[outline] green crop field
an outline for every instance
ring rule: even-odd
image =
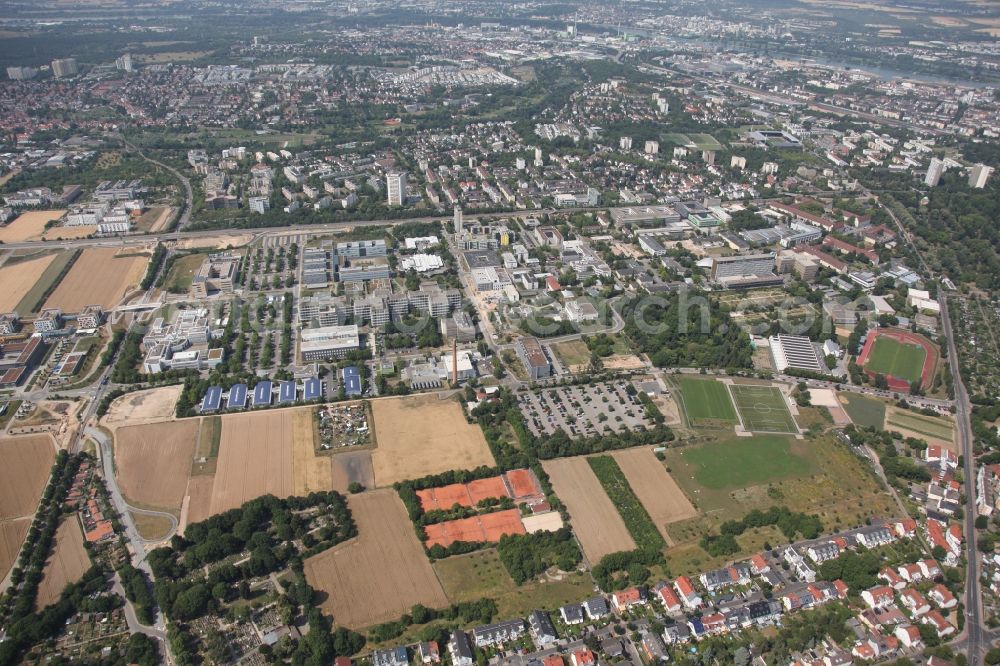
[[[682,454],[684,461],[694,467],[694,481],[708,489],[737,488],[762,484],[778,479],[801,476],[812,472],[809,460],[793,453],[790,449],[790,441],[786,437],[766,435],[727,440],[686,449]]]
[[[661,549],[667,545],[665,541],[636,495],[615,459],[610,456],[594,456],[586,459],[608,496],[619,512],[625,525],[638,547],[642,548]]]
[[[866,370],[879,374],[897,377],[909,382],[920,381],[921,373],[926,357],[926,352],[924,348],[918,345],[902,343],[894,339],[883,336],[879,336],[875,341],[871,350],[865,366]]]
[[[882,429],[885,421],[886,405],[880,401],[868,398],[858,394],[845,392],[841,394],[845,400],[844,409],[853,422],[858,425]]]
[[[754,432],[798,433],[798,428],[779,389],[772,386],[733,384],[729,388],[746,430]]]
[[[683,407],[690,425],[710,425],[714,424],[727,425],[735,424],[738,420],[736,412],[725,386],[718,381],[712,380],[682,377],[678,379]]]
[[[894,426],[938,439],[953,440],[953,422],[944,418],[934,417],[899,409],[894,409],[885,424],[888,429]]]

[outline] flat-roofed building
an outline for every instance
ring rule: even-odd
[[[98,305],[88,305],[77,315],[77,324],[80,329],[94,329],[99,327],[103,321],[104,317],[103,309]]]
[[[14,312],[0,314],[0,334],[5,336],[17,334],[20,331],[21,327],[20,319],[18,313]]]
[[[212,254],[207,257],[193,277],[191,287],[191,295],[196,298],[204,298],[217,293],[232,293],[238,274],[240,256],[225,253],[223,254]]]
[[[552,371],[551,364],[540,342],[534,337],[524,336],[515,340],[515,350],[532,380],[549,377]]]
[[[357,324],[345,326],[325,326],[317,328],[303,329],[300,334],[300,348],[303,360],[308,361],[315,361],[330,358],[344,358],[349,352],[361,348]]]
[[[773,273],[775,268],[775,253],[765,253],[764,254],[738,255],[727,257],[718,257],[713,259],[711,275],[712,280],[718,281],[724,278],[735,277],[762,276]]]
[[[827,374],[828,370],[822,359],[816,345],[808,337],[791,335],[777,335],[769,338],[768,340],[776,370],[782,372],[789,368]]]

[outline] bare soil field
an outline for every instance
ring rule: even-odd
[[[17,556],[31,523],[31,518],[18,519],[0,522],[0,580],[5,577],[16,560]]]
[[[545,461],[542,466],[549,476],[556,494],[565,504],[571,516],[571,524],[591,565],[595,564],[604,556],[613,552],[635,549],[635,543],[624,524],[619,513],[608,497],[584,456]]]
[[[46,230],[45,225],[51,221],[60,219],[67,211],[62,209],[60,210],[38,210],[25,212],[5,226],[0,227],[0,241],[7,243],[35,240],[40,240]]]
[[[85,238],[95,233],[97,229],[97,225],[81,225],[67,227],[63,226],[57,227],[53,227],[45,231],[42,237],[46,240],[68,240]]]
[[[332,470],[333,464],[329,456],[319,456],[315,453],[313,432],[314,412],[313,408],[292,410],[292,424],[293,428],[291,444],[293,495],[306,495],[314,491],[324,491],[332,489]]]
[[[175,411],[175,405],[184,387],[180,385],[150,389],[127,394],[113,401],[108,412],[103,419],[102,423],[112,429],[126,425],[132,425],[165,421],[174,417]]]
[[[373,400],[372,404],[377,447],[373,453],[374,477],[377,486],[387,486],[402,480],[413,479],[454,469],[473,469],[480,466],[495,466],[495,462],[479,426],[467,422],[459,404],[453,400],[441,400],[435,394],[417,397],[395,398]]]
[[[695,517],[697,512],[665,467],[647,446],[631,449],[615,451],[612,455],[625,475],[626,479],[659,531],[670,544],[671,540],[667,530],[667,524]]]
[[[371,452],[367,451],[339,453],[330,457],[331,469],[331,484],[333,489],[343,493],[347,492],[348,486],[353,482],[359,483],[369,490],[375,486]]]
[[[74,515],[64,519],[56,532],[53,551],[45,565],[38,589],[36,608],[40,609],[57,601],[67,585],[79,581],[92,564],[84,547],[82,531],[78,519]]]
[[[122,491],[130,503],[138,507],[175,511],[180,509],[185,493],[197,442],[200,419],[186,419],[153,424],[123,427],[116,431],[114,453],[118,481]]]
[[[267,494],[284,497],[293,495],[292,450],[293,410],[273,410],[271,411],[222,416],[223,427],[221,443],[211,502],[211,515],[238,507],[248,500]]]
[[[0,520],[33,516],[46,483],[55,457],[55,451],[52,438],[48,435],[32,435],[20,437],[0,437]]]
[[[0,284],[4,285],[0,293],[0,312],[10,312],[14,310],[23,298],[32,288],[55,258],[57,254],[50,254],[38,258],[9,265],[0,268]]]
[[[646,366],[645,362],[637,356],[630,354],[618,354],[609,357],[602,360],[603,365],[606,369],[621,370],[625,370],[640,369]]]
[[[94,304],[102,306],[106,310],[114,306],[128,291],[139,283],[145,272],[150,257],[144,255],[118,256],[117,248],[87,248],[81,255],[64,278],[46,301],[45,308],[56,307],[66,312],[77,312],[87,305]]]
[[[393,490],[386,489],[349,496],[348,502],[358,529],[359,537],[306,560],[304,565],[306,577],[311,586],[327,595],[321,605],[324,612],[333,616],[335,624],[357,629],[398,618],[418,603],[434,608],[445,607],[448,601],[410,522],[402,502]]]
[[[240,247],[249,243],[253,240],[253,235],[249,233],[237,235],[226,235],[207,237],[199,237],[183,239],[176,244],[178,250],[207,248],[210,249],[225,249],[229,247]]]

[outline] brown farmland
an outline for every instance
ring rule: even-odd
[[[219,457],[211,501],[211,515],[238,507],[249,500],[267,494],[283,497],[293,494],[292,451],[293,410],[274,410],[272,411],[222,416],[223,426]]]
[[[329,596],[322,602],[322,611],[333,616],[335,624],[357,629],[398,618],[418,603],[435,608],[445,607],[448,601],[410,522],[402,502],[393,490],[386,489],[350,496],[348,500],[359,534],[357,538],[312,557],[305,561],[305,574],[311,586]]]
[[[415,397],[381,399],[372,401],[377,447],[373,453],[374,477],[376,485],[383,487],[402,480],[413,479],[454,469],[473,469],[480,466],[494,466],[495,462],[479,426],[467,422],[459,404],[453,400],[442,400],[434,395]]]
[[[359,483],[367,489],[374,488],[374,477],[371,453],[367,451],[357,451],[340,453],[330,456],[332,483],[332,489],[346,494],[349,485],[353,482]]]
[[[198,436],[200,418],[118,428],[115,436],[115,460],[118,480],[122,491],[129,501],[137,506],[173,510],[180,509],[187,485]]]
[[[53,442],[49,435],[32,435],[21,437],[0,437],[0,520],[33,516],[46,483],[55,457]]]
[[[67,585],[79,581],[92,564],[84,547],[82,531],[75,514],[64,519],[60,524],[55,535],[53,551],[46,562],[38,589],[36,606],[39,610],[57,601]]]
[[[0,270],[0,284],[3,288],[0,292],[0,312],[12,312],[24,297],[32,288],[55,258],[57,254],[49,254],[37,258],[4,266]]]
[[[78,312],[88,305],[97,304],[108,310],[121,299],[129,289],[136,286],[143,277],[149,258],[144,256],[117,257],[117,248],[87,248],[81,255],[45,303],[46,308],[59,308],[67,312]]]
[[[615,451],[612,455],[618,464],[636,495],[667,542],[672,543],[666,527],[670,523],[695,517],[697,512],[675,481],[648,447]]]
[[[5,577],[14,563],[31,523],[31,518],[19,519],[0,522],[0,580]]]
[[[557,495],[565,504],[570,514],[572,526],[590,563],[594,565],[605,555],[614,552],[635,549],[635,543],[625,526],[616,508],[607,496],[601,484],[584,456],[546,461],[543,465]]]

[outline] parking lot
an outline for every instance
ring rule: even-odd
[[[552,388],[518,394],[518,404],[528,427],[535,436],[550,435],[560,428],[572,437],[592,436],[610,430],[614,432],[633,430],[639,426],[650,428],[655,424],[646,417],[644,407],[639,401],[630,382],[624,380],[599,384]]]

